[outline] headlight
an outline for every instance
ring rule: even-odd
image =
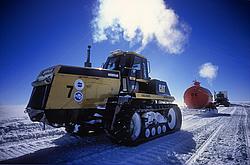
[[[43,75],[38,76],[36,81],[43,81],[47,84],[51,83],[53,77],[53,73],[49,73],[51,74]]]
[[[39,75],[39,76],[44,75],[45,75],[53,73],[55,67],[51,67],[49,68],[48,68],[42,71]]]
[[[47,84],[51,83],[53,76],[54,67],[52,67],[47,69],[46,69],[41,72],[37,78],[36,82],[37,81],[43,81]]]

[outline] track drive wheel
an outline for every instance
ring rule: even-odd
[[[138,139],[141,132],[142,125],[141,120],[141,116],[136,112],[135,112],[132,117],[130,123],[130,127],[129,134],[130,132],[131,141],[136,141]]]
[[[142,128],[141,115],[136,112],[135,112],[128,114],[129,113],[123,114],[123,113],[118,115],[116,121],[115,121],[113,130],[107,130],[112,142],[127,145],[134,145],[140,137],[141,132]]]

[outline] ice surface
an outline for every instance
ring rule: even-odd
[[[15,118],[27,116],[28,115],[24,113],[26,106],[24,105],[0,105],[0,120],[10,119],[11,118]]]
[[[219,113],[216,115],[208,115],[201,111],[193,110],[182,108],[183,119],[182,130],[178,132],[164,136],[134,147],[129,147],[113,144],[104,133],[97,135],[92,135],[84,137],[73,136],[66,134],[63,128],[53,128],[47,125],[45,130],[43,130],[43,124],[30,121],[27,115],[23,113],[25,106],[0,106],[0,163],[51,163],[86,164],[149,164],[229,164],[249,164],[250,148],[249,149],[250,139],[250,102],[236,103],[233,107],[218,107]]]

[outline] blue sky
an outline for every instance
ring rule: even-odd
[[[30,0],[18,1],[10,0],[12,1],[1,1],[0,10],[0,58],[0,74],[1,78],[0,85],[0,105],[7,104],[26,104],[28,100],[32,90],[31,82],[34,81],[37,75],[41,70],[53,65],[62,64],[77,66],[83,66],[87,45],[92,43],[92,55],[91,59],[93,66],[98,67],[104,62],[110,51],[118,49],[135,51],[140,46],[136,44],[132,46],[122,38],[117,43],[112,43],[108,40],[96,43],[92,41],[94,30],[90,24],[94,17],[93,10],[97,4],[95,0],[77,0],[73,1],[67,0],[56,0],[52,1],[46,0],[28,1]],[[234,0],[229,1],[219,0],[205,0],[201,1],[197,0],[184,1],[178,0],[169,0],[164,2],[178,15],[179,21],[188,26],[190,31],[182,53],[175,55],[169,53],[158,47],[155,40],[150,41],[141,52],[151,62],[151,77],[161,79],[167,81],[171,92],[176,98],[179,103],[183,102],[182,98],[185,89],[189,87],[194,79],[200,80],[203,86],[213,90],[228,90],[230,100],[237,101],[243,101],[250,100],[250,20],[250,1],[244,0]],[[217,77],[210,83],[206,79],[199,76],[199,67],[203,64],[209,62],[218,67]]]

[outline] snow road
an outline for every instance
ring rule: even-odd
[[[181,131],[150,141],[134,147],[127,147],[111,143],[105,134],[93,135],[84,138],[67,135],[62,128],[58,129],[46,126],[46,130],[43,130],[43,125],[38,123],[31,123],[26,115],[4,119],[1,118],[0,125],[0,163],[56,163],[79,164],[149,164],[240,164],[250,164],[250,107],[248,103],[244,105],[226,108],[220,106],[218,115],[208,115],[192,110],[182,110],[183,114],[183,123]]]

